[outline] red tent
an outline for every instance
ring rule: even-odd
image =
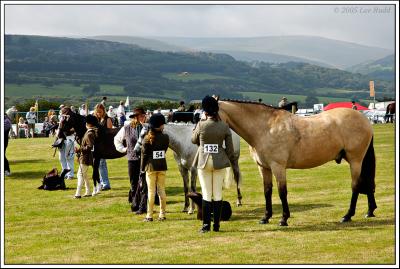
[[[341,107],[342,108],[352,108],[352,102],[336,102],[338,103],[334,103],[328,104],[328,105],[324,107],[324,111],[332,109]],[[361,105],[357,103],[355,103],[357,110],[369,110],[368,108]]]

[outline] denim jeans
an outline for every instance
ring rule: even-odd
[[[100,178],[100,182],[103,188],[111,188],[108,176],[108,170],[107,166],[106,159],[100,159],[99,168]]]
[[[74,141],[70,139],[66,138],[68,139],[65,139],[63,144],[59,151],[59,159],[61,163],[62,169],[70,169],[70,170],[66,175],[66,177],[71,177],[71,179],[74,175],[74,154],[75,156],[74,149]]]

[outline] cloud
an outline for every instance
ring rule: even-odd
[[[166,5],[138,5],[134,4],[126,5],[102,5],[98,4],[82,5],[62,5],[58,4],[40,5],[28,4],[30,5],[5,5],[5,34],[23,34],[61,36],[127,35],[138,36],[174,36],[197,37],[238,37],[284,35],[308,35],[319,36],[368,45],[394,49],[394,28],[395,24],[394,5],[389,6],[353,5],[260,5]]]

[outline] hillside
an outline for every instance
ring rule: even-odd
[[[130,36],[89,36],[86,38],[90,39],[107,41],[118,42],[128,44],[136,45],[146,49],[148,49],[167,52],[165,51],[176,52],[180,52],[188,50],[188,49],[182,47],[171,45],[167,43],[154,39],[140,37]]]
[[[377,60],[394,52],[386,49],[375,47],[366,46],[354,43],[313,36],[267,36],[265,37],[241,38],[195,38],[173,37],[153,37],[153,38],[173,45],[185,47],[201,51],[217,51],[221,52],[236,51],[240,51],[258,53],[270,53],[303,58],[309,61],[319,62],[326,65],[342,69],[370,60]]]
[[[358,73],[369,76],[373,79],[382,79],[392,81],[394,81],[395,77],[395,67],[394,69],[395,64],[394,61],[395,57],[393,54],[380,59],[374,61],[370,61],[350,67],[347,70],[354,73]]]
[[[136,45],[125,44],[114,42],[85,39],[33,36],[5,35],[5,75],[6,89],[8,84],[32,84],[39,83],[47,86],[50,92],[52,86],[62,84],[70,84],[81,88],[86,95],[95,95],[99,90],[101,85],[117,85],[123,87],[122,95],[140,96],[156,98],[174,93],[181,93],[176,99],[198,99],[206,94],[216,93],[225,97],[236,98],[243,98],[242,92],[258,92],[284,94],[299,94],[307,96],[314,96],[317,89],[320,96],[330,96],[346,98],[366,98],[369,92],[368,88],[370,77],[331,68],[326,68],[305,63],[298,63],[292,62],[275,64],[269,63],[259,63],[256,68],[247,63],[235,60],[231,55],[205,52],[183,52],[177,53],[156,51],[142,48]],[[394,96],[394,83],[376,80],[374,85],[381,90],[379,94],[389,96]],[[346,89],[346,91],[338,91],[334,89]]]

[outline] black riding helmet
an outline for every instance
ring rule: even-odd
[[[98,120],[96,116],[90,114],[88,115],[87,115],[86,119],[86,123],[87,123],[93,126],[97,126],[98,124]]]
[[[160,113],[156,113],[151,116],[149,120],[149,126],[151,129],[155,129],[160,127],[162,125],[166,123],[165,121],[165,117],[161,114]]]
[[[211,115],[214,115],[218,113],[219,109],[218,105],[218,101],[214,98],[208,95],[204,97],[202,101],[202,107],[205,112]]]

